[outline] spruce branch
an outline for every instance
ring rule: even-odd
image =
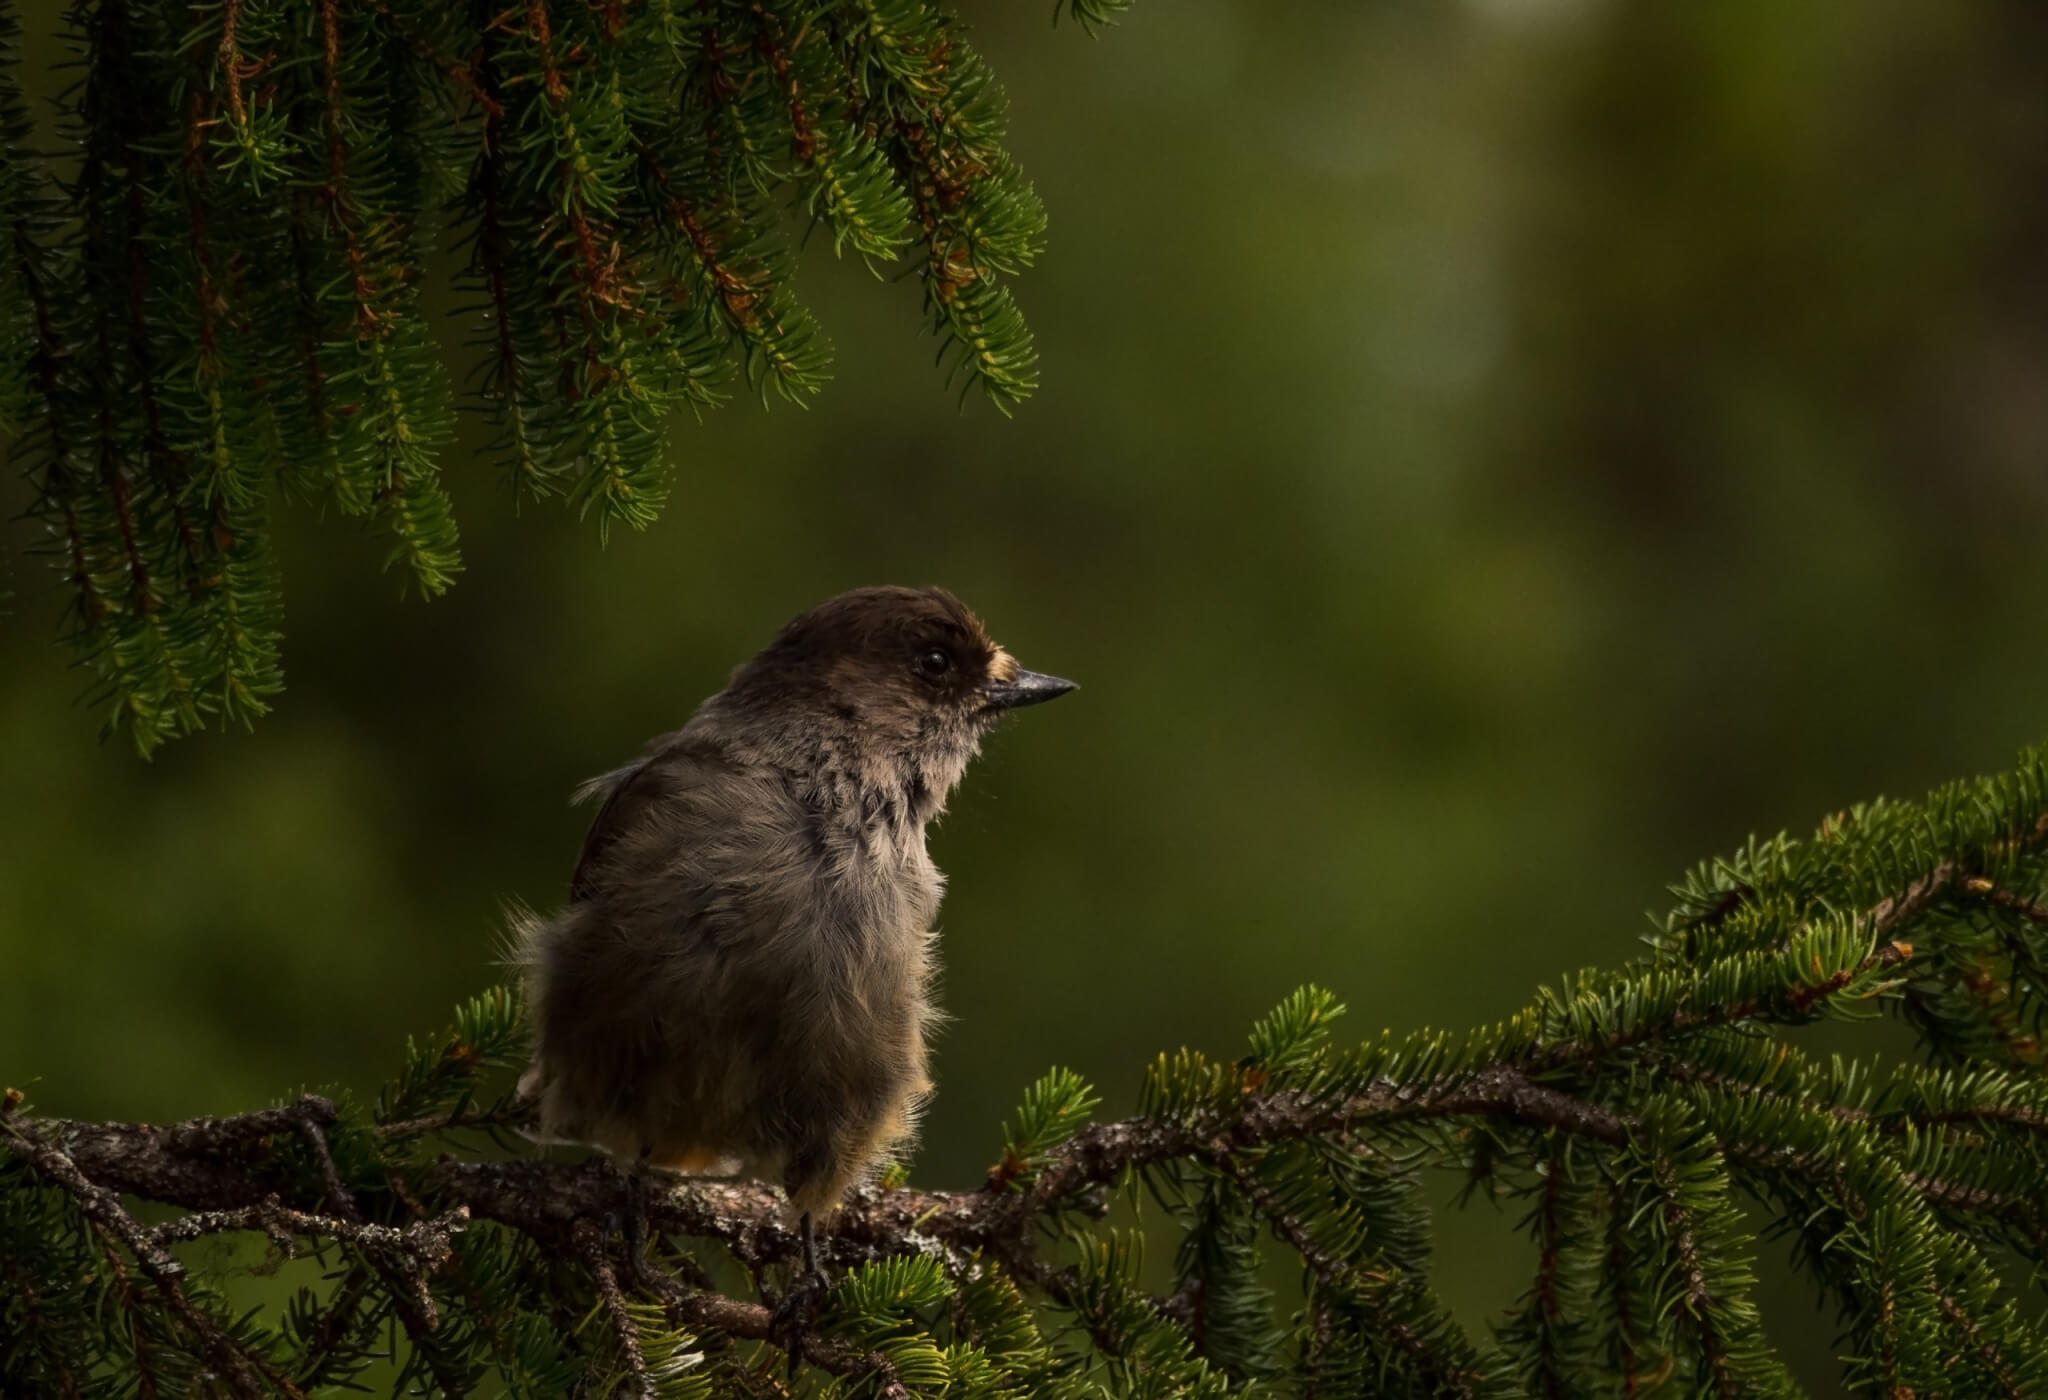
[[[1040,245],[1044,215],[1002,143],[1000,92],[951,6],[918,0],[670,0],[649,4],[226,0],[196,8],[163,0],[71,0],[66,33],[84,74],[58,105],[57,141],[44,141],[15,75],[20,27],[0,4],[0,427],[30,478],[50,565],[69,595],[66,633],[95,676],[91,697],[143,752],[208,725],[252,724],[281,691],[280,574],[271,545],[273,493],[376,523],[407,586],[431,598],[452,586],[462,567],[457,518],[440,469],[460,409],[481,411],[516,493],[565,499],[605,529],[651,525],[672,491],[668,419],[719,404],[736,373],[761,394],[803,404],[830,378],[831,348],[794,286],[807,245],[784,225],[792,199],[878,273],[907,253],[925,279],[928,311],[967,378],[1007,412],[1036,386],[1035,351],[1008,285]],[[465,312],[476,392],[458,403],[423,309],[444,268],[444,229],[468,252],[453,280],[479,293]],[[1085,22],[1118,7],[1094,0],[1071,11]]]
[[[630,1400],[653,1400],[654,1388],[646,1357],[609,1251],[596,1224],[587,1220],[579,1223],[575,1230],[576,1241],[591,1270],[598,1296],[622,1358],[630,1385]]]
[[[2030,752],[2016,773],[1830,819],[1818,841],[1758,843],[1681,891],[1648,956],[1550,988],[1498,1026],[1335,1044],[1336,1001],[1308,987],[1259,1022],[1238,1061],[1183,1050],[1152,1065],[1137,1113],[1092,1123],[1093,1089],[1067,1070],[1032,1085],[982,1183],[959,1191],[870,1183],[823,1222],[817,1249],[838,1280],[801,1352],[821,1393],[915,1397],[1446,1394],[1798,1395],[1756,1316],[1746,1199],[1794,1244],[1797,1264],[1842,1317],[1842,1378],[1853,1389],[1888,1394],[2048,1394],[2048,1341],[2003,1274],[2010,1257],[2048,1269],[2048,1211],[2040,1200],[2048,1089],[2037,1066],[2005,1056],[1969,983],[2048,887],[2048,761]],[[508,1147],[527,1110],[498,1080],[524,1057],[520,998],[500,989],[462,1005],[450,1032],[408,1045],[400,1074],[371,1101],[310,1095],[257,1112],[157,1126],[45,1118],[0,1097],[0,1324],[30,1338],[0,1349],[0,1381],[30,1393],[83,1394],[102,1363],[176,1395],[203,1366],[234,1394],[302,1394],[358,1376],[399,1331],[402,1383],[463,1394],[494,1373],[512,1389],[706,1397],[782,1393],[772,1304],[803,1253],[780,1190],[757,1182],[682,1181],[608,1165],[443,1151],[481,1134]],[[1461,1168],[1473,1194],[1525,1200],[1537,1258],[1522,1304],[1490,1337],[1469,1335],[1433,1297],[1418,1170]],[[276,1325],[224,1316],[172,1249],[238,1233],[336,1260],[330,1278]],[[1923,1035],[1920,1061],[1814,1060],[1787,1037],[1817,1019],[1893,1014]],[[1157,1201],[1180,1238],[1170,1293],[1142,1273],[1144,1235],[1104,1219],[1116,1192]],[[2032,964],[2008,952],[1993,974],[2017,1016],[2035,1016]],[[1301,1269],[1300,1307],[1288,1318],[1264,1280],[1275,1256]],[[144,1226],[129,1200],[170,1215]]]
[[[715,1332],[737,1340],[782,1344],[787,1334],[778,1335],[773,1323],[773,1310],[764,1304],[733,1298],[710,1290],[694,1288],[671,1276],[656,1272],[645,1279],[677,1326]],[[910,1393],[901,1383],[887,1358],[876,1353],[865,1353],[825,1337],[807,1334],[803,1340],[802,1360],[832,1375],[855,1380],[872,1380],[878,1394],[888,1400],[908,1400]]]
[[[12,1151],[26,1158],[42,1176],[68,1193],[94,1227],[122,1244],[150,1278],[168,1308],[192,1332],[209,1358],[239,1395],[262,1400],[268,1382],[298,1400],[298,1391],[230,1338],[218,1320],[191,1299],[180,1282],[185,1268],[152,1233],[140,1225],[122,1204],[117,1193],[89,1179],[62,1149],[37,1136],[32,1122],[0,1119],[0,1129]]]
[[[1324,1287],[1337,1290],[1361,1303],[1416,1367],[1431,1392],[1468,1400],[1487,1391],[1491,1380],[1475,1356],[1463,1347],[1447,1347],[1413,1327],[1383,1305],[1384,1295],[1410,1282],[1397,1268],[1364,1268],[1349,1262],[1319,1241],[1305,1222],[1293,1215],[1259,1177],[1251,1165],[1229,1154],[1219,1154],[1218,1165],[1237,1184],[1279,1237],[1291,1245]]]

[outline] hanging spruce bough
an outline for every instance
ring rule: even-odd
[[[2003,777],[1951,786],[1919,804],[1876,802],[1828,818],[1812,841],[1760,841],[1687,877],[1642,959],[1544,991],[1521,1013],[1485,1030],[1337,1042],[1335,999],[1305,988],[1255,1027],[1243,1058],[1160,1057],[1133,1118],[1093,1122],[1094,1094],[1077,1075],[1056,1070],[1030,1089],[983,1184],[949,1192],[892,1181],[855,1193],[818,1239],[836,1280],[802,1351],[797,1393],[828,1397],[1361,1397],[1796,1396],[1802,1391],[1766,1342],[1751,1291],[1756,1229],[1793,1240],[1803,1276],[1838,1320],[1839,1383],[1878,1396],[2037,1397],[2048,1393],[2048,1334],[2011,1282],[2048,1267],[2048,1086],[2041,1039],[2048,1014],[2048,750]],[[758,1184],[668,1183],[592,1162],[542,1162],[510,1135],[524,1111],[503,1089],[523,1055],[520,1006],[502,989],[475,1000],[370,1103],[342,1094],[160,1128],[39,1117],[10,1089],[0,1110],[0,1394],[315,1396],[395,1373],[397,1393],[737,1397],[787,1394],[772,1308],[800,1253],[778,1191]],[[1426,1171],[1461,1171],[1476,1194],[1521,1202],[1534,1268],[1518,1307],[1479,1337],[1461,1327],[1431,1292]],[[324,1266],[282,1315],[234,1314],[203,1278],[197,1240],[235,1234]],[[1815,1061],[1795,1048],[1796,1027],[1890,1015],[1918,1034],[1917,1059]],[[515,1155],[463,1155],[489,1138]]]
[[[802,403],[829,378],[829,346],[793,290],[792,205],[837,254],[916,270],[951,381],[1007,410],[1037,386],[1033,343],[1007,284],[1039,251],[1046,216],[1003,144],[1003,96],[949,6],[918,0],[74,0],[66,29],[83,74],[62,105],[63,163],[41,160],[18,82],[14,14],[0,1],[0,236],[0,425],[32,479],[48,555],[70,584],[69,630],[99,678],[98,698],[143,751],[214,721],[249,723],[279,689],[279,578],[267,544],[271,490],[381,526],[403,580],[431,597],[461,570],[455,522],[439,471],[460,402],[494,424],[496,453],[521,496],[564,499],[604,527],[654,521],[670,488],[663,425],[676,407],[704,408],[744,390]],[[472,355],[455,377],[444,371],[422,310],[422,270],[447,240],[460,242]],[[1121,0],[1068,0],[1062,10],[1089,26],[1122,9]]]

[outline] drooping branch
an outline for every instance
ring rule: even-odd
[[[129,727],[143,751],[214,722],[251,723],[279,689],[279,566],[270,545],[270,484],[383,523],[409,583],[430,597],[451,587],[462,567],[457,522],[439,473],[458,411],[483,407],[517,489],[566,499],[598,523],[651,524],[671,493],[668,418],[719,403],[729,376],[804,403],[830,379],[831,348],[797,291],[799,264],[819,253],[782,214],[792,193],[832,232],[831,247],[883,268],[909,249],[912,194],[927,208],[935,328],[957,352],[963,378],[1005,410],[1034,391],[1036,351],[1008,285],[1041,243],[1045,216],[1003,143],[1001,93],[945,0],[870,0],[855,4],[386,0],[278,5],[76,0],[66,27],[81,79],[57,100],[58,131],[45,132],[18,79],[23,27],[0,7],[0,398],[73,605],[71,635],[98,680],[111,725]],[[483,393],[458,400],[428,311],[448,234],[469,250],[462,276],[483,292],[465,319]],[[883,135],[899,108],[921,131],[922,164],[900,164]]]

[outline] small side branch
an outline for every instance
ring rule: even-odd
[[[207,1357],[237,1395],[259,1400],[276,1392],[297,1398],[302,1394],[281,1376],[260,1372],[253,1359],[224,1332],[216,1318],[192,1302],[180,1284],[184,1266],[127,1212],[114,1192],[89,1180],[63,1151],[35,1135],[28,1127],[0,1118],[0,1128],[12,1150],[28,1160],[43,1177],[70,1195],[93,1226],[125,1247],[149,1277],[168,1308],[190,1331]]]
[[[720,1333],[736,1339],[781,1344],[787,1333],[777,1334],[769,1307],[713,1292],[691,1289],[678,1280],[660,1272],[651,1272],[645,1281],[675,1326]],[[803,1339],[803,1361],[838,1377],[871,1379],[883,1400],[912,1400],[888,1359],[878,1354],[862,1352],[808,1332]]]
[[[587,1219],[576,1227],[576,1236],[591,1270],[599,1300],[604,1309],[636,1400],[652,1400],[654,1389],[646,1357],[611,1258],[606,1248],[604,1232]]]

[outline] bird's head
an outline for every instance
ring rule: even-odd
[[[972,747],[1005,712],[1058,697],[1075,688],[1074,682],[1027,670],[991,638],[982,623],[959,599],[938,588],[872,587],[843,593],[792,619],[765,650],[737,670],[725,694],[728,702],[756,712],[772,710],[847,723],[868,739],[902,751]]]

